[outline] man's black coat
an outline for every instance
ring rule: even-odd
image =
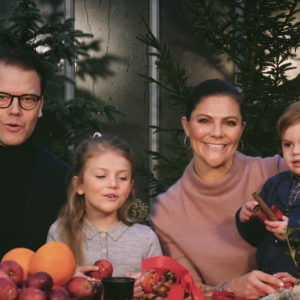
[[[27,192],[23,199],[17,201],[25,201],[22,205],[22,210],[20,213],[18,223],[18,230],[11,233],[14,235],[11,245],[5,241],[0,239],[0,259],[8,251],[12,248],[23,247],[36,251],[41,246],[45,244],[48,231],[51,225],[57,218],[60,209],[66,201],[67,188],[71,173],[71,167],[40,146],[35,144],[36,150],[36,156],[29,187]],[[8,221],[1,230],[10,231],[10,225]],[[13,214],[10,217],[11,222],[15,222]],[[14,188],[18,189],[18,183],[17,181]],[[9,201],[9,199],[2,199],[1,201]],[[7,213],[2,211],[1,215]]]

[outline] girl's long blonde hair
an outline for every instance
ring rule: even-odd
[[[82,252],[82,245],[81,230],[86,212],[85,209],[85,204],[84,195],[79,195],[76,191],[72,182],[71,181],[68,191],[68,201],[62,209],[59,215],[59,224],[58,228],[60,235],[65,243],[70,247],[75,257],[77,265],[81,265],[83,261]],[[132,177],[133,180],[134,165],[134,161],[132,152],[128,144],[118,137],[109,135],[102,135],[104,136],[91,137],[84,140],[78,145],[76,152],[75,174],[73,175],[78,177],[77,185],[82,184],[84,171],[86,170],[88,160],[106,151],[112,150],[117,152],[129,161],[131,165]],[[118,210],[117,215],[120,220],[127,225],[131,225],[134,223],[128,218],[127,213],[134,199],[134,190],[132,188],[128,197],[122,207]]]

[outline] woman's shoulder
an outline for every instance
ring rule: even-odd
[[[277,173],[280,172],[287,170],[287,168],[283,159],[280,155],[277,154],[271,157],[267,157],[263,158],[258,156],[248,156],[243,154],[239,152],[236,152],[236,156],[238,160],[244,161],[248,164],[266,169],[277,170]]]

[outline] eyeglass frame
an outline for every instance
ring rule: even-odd
[[[0,95],[3,94],[7,95],[11,97],[10,103],[5,107],[1,107],[0,105],[0,109],[2,109],[10,107],[15,97],[18,99],[18,103],[20,107],[24,110],[28,111],[32,110],[37,107],[38,102],[43,96],[44,95],[39,96],[34,94],[29,94],[13,95],[5,92],[1,92],[0,90]],[[37,100],[35,104],[32,108],[28,109],[22,107],[20,101],[22,96],[32,96],[37,97]]]

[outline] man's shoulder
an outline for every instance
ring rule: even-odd
[[[38,154],[39,163],[41,163],[48,166],[47,167],[58,169],[56,168],[58,168],[62,170],[63,171],[69,171],[72,169],[71,166],[41,146],[37,144]]]

